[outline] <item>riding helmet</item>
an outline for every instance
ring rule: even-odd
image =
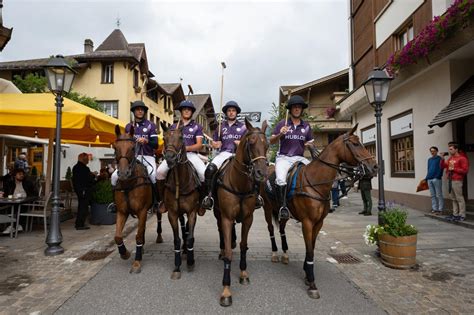
[[[291,96],[286,106],[287,109],[291,109],[291,106],[296,105],[302,105],[303,110],[304,109],[308,107],[308,104],[304,101],[303,97],[302,97],[298,95],[293,95],[295,96]]]
[[[148,110],[148,108],[143,101],[139,100],[132,102],[130,110],[131,110],[132,113],[136,108],[143,107],[146,113]]]
[[[181,102],[177,109],[180,111],[185,108],[190,108],[192,110],[193,114],[196,110],[195,106],[192,101],[188,100],[185,100]]]
[[[222,109],[222,111],[225,115],[228,108],[233,107],[236,109],[238,115],[241,111],[241,108],[239,106],[237,102],[230,100],[232,101],[228,101]]]

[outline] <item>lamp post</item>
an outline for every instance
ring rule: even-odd
[[[51,92],[55,95],[56,115],[56,127],[53,172],[53,187],[52,208],[50,222],[50,226],[46,240],[48,246],[44,252],[46,256],[53,256],[61,254],[65,251],[60,245],[62,242],[62,236],[60,228],[59,219],[60,200],[59,195],[60,176],[61,140],[61,125],[63,101],[63,95],[70,91],[74,78],[75,74],[74,70],[69,66],[63,56],[59,55],[55,57],[51,58],[45,67],[45,71],[48,82],[48,86]]]
[[[370,104],[375,110],[377,140],[376,138],[378,171],[378,190],[379,194],[378,209],[378,219],[380,225],[381,223],[381,218],[380,213],[386,210],[384,191],[384,162],[382,154],[381,120],[382,114],[382,105],[386,102],[390,86],[390,82],[393,78],[387,75],[387,73],[383,70],[377,68],[370,72],[368,78],[363,84],[366,92],[366,95]]]

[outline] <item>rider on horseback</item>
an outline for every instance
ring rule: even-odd
[[[143,101],[139,100],[133,102],[130,109],[134,116],[134,121],[127,124],[124,132],[129,133],[132,125],[134,129],[134,138],[139,145],[135,153],[137,160],[145,166],[153,187],[153,208],[156,204],[156,163],[154,153],[155,150],[158,146],[158,137],[156,129],[156,125],[152,122],[146,119],[148,108]],[[118,179],[118,170],[115,170],[111,176],[111,182],[114,187],[116,186]]]
[[[283,119],[277,124],[270,139],[270,144],[274,144],[280,141],[280,146],[275,165],[276,181],[276,194],[277,200],[281,207],[279,210],[279,219],[289,219],[290,215],[286,201],[286,197],[287,191],[286,186],[287,174],[292,165],[297,162],[301,162],[306,165],[311,162],[304,157],[304,146],[311,145],[314,140],[312,131],[310,125],[301,119],[302,114],[304,109],[308,107],[301,96],[295,95],[290,98],[286,106],[289,111],[291,117],[286,121]]]
[[[182,130],[185,146],[186,146],[187,158],[192,164],[196,170],[201,183],[200,188],[200,199],[201,201],[205,193],[204,180],[204,174],[206,167],[203,161],[199,157],[197,153],[202,147],[203,135],[203,127],[192,119],[192,116],[196,110],[196,109],[192,101],[186,100],[180,103],[178,109],[181,113],[181,119],[180,126],[185,126]],[[160,204],[160,212],[164,214],[167,210],[164,206],[163,199],[166,179],[169,168],[165,159],[158,168],[157,173],[158,184]],[[173,130],[177,128],[177,124],[175,123],[169,129]]]
[[[214,176],[222,165],[225,160],[235,155],[235,152],[241,138],[247,131],[245,124],[237,120],[237,115],[242,111],[237,102],[233,101],[229,101],[225,105],[222,110],[227,119],[222,123],[220,135],[217,129],[213,135],[212,148],[220,150],[219,154],[213,158],[212,162],[207,167],[205,173],[206,196],[202,203],[202,207],[208,210],[211,210],[213,206],[213,202],[212,193],[214,189]],[[261,204],[256,207],[262,207],[261,197],[259,196],[256,202]]]

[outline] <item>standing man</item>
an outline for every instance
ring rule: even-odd
[[[127,124],[124,132],[129,133],[133,125],[134,131],[134,137],[138,146],[135,152],[137,160],[145,166],[152,184],[153,198],[153,207],[157,204],[156,191],[156,164],[154,152],[158,145],[158,137],[155,124],[146,119],[148,108],[141,99],[132,103],[131,107],[131,111],[134,115],[134,121]],[[118,170],[115,170],[111,177],[111,182],[114,187],[118,180]]]
[[[466,216],[466,209],[465,202],[463,194],[463,181],[465,176],[468,172],[468,163],[467,158],[460,154],[459,153],[458,145],[452,142],[449,146],[449,154],[450,156],[448,160],[442,160],[442,169],[446,168],[448,172],[448,183],[449,191],[451,198],[453,202],[453,215],[447,218],[448,220],[457,221],[464,221]]]
[[[270,144],[274,144],[280,141],[280,147],[277,155],[275,168],[276,176],[277,200],[281,206],[279,210],[279,220],[285,220],[289,219],[290,215],[286,202],[286,178],[289,170],[294,163],[298,162],[302,162],[306,165],[311,162],[304,157],[304,150],[305,146],[310,145],[314,142],[312,130],[309,124],[301,119],[304,109],[308,107],[301,96],[295,95],[290,98],[286,106],[291,118],[286,121],[282,119],[276,126],[270,139]]]
[[[206,195],[202,203],[202,207],[208,210],[212,209],[214,202],[212,197],[212,193],[214,189],[213,180],[215,175],[225,160],[235,155],[236,148],[240,142],[241,137],[245,134],[247,130],[245,124],[237,120],[237,115],[242,111],[237,102],[233,101],[228,101],[222,109],[222,111],[226,116],[226,120],[222,123],[220,135],[217,129],[213,135],[213,140],[211,144],[214,149],[220,150],[219,152],[208,165],[205,171],[205,181]]]
[[[97,174],[92,173],[87,165],[89,162],[89,158],[87,153],[82,153],[78,155],[78,161],[72,170],[73,175],[72,180],[73,186],[78,198],[78,207],[75,225],[76,230],[86,230],[91,227],[85,225],[85,221],[88,213],[88,208],[90,203],[91,197],[92,188],[95,182],[95,175]]]
[[[427,172],[425,179],[427,181],[431,196],[432,208],[431,213],[438,215],[440,215],[444,209],[444,202],[442,190],[442,180],[443,170],[441,166],[442,162],[442,157],[438,155],[438,148],[433,145],[430,149],[431,157],[428,159]]]
[[[205,193],[204,180],[204,174],[206,167],[203,161],[198,157],[198,151],[202,148],[203,136],[203,130],[202,126],[193,120],[192,117],[196,109],[192,101],[186,100],[180,103],[178,109],[181,113],[181,119],[180,126],[184,126],[182,132],[187,154],[187,158],[192,164],[196,170],[201,183],[200,188],[200,203],[201,203]],[[169,170],[166,160],[163,160],[158,168],[157,173],[160,204],[160,212],[164,214],[167,210],[164,206],[163,202],[166,177]],[[177,128],[177,124],[175,123],[169,129],[173,130]]]
[[[364,209],[359,214],[366,216],[371,216],[372,214],[372,196],[371,198],[372,183],[371,185],[372,176],[368,175],[369,174],[364,174],[364,175],[359,181],[358,188],[360,191]]]

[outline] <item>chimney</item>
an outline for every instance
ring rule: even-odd
[[[84,44],[84,53],[89,53],[93,52],[93,41],[90,39],[85,39]]]

